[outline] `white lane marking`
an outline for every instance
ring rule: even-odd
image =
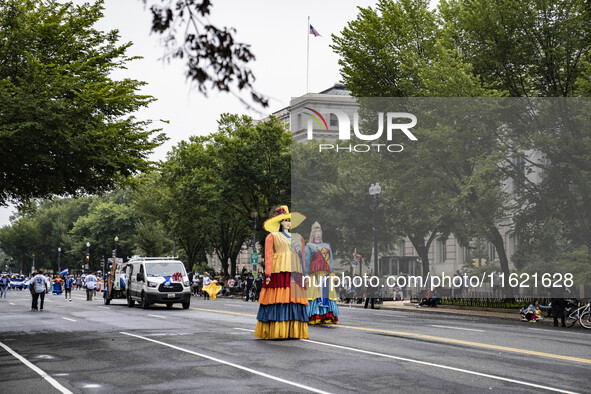
[[[52,376],[69,376],[69,373],[57,373],[59,374],[55,374]]]
[[[235,328],[233,329],[238,330],[250,332],[255,332],[255,330],[247,329],[239,328]]]
[[[42,370],[30,362],[7,346],[4,343],[0,342],[0,346],[28,367],[34,371],[42,377],[51,384],[51,385],[62,393],[67,394],[72,394],[72,392],[63,386],[58,382]]]
[[[76,322],[77,320],[72,319],[64,317],[61,318],[69,321]]]
[[[470,331],[481,332],[485,332],[484,330],[476,329],[472,329],[456,327],[451,326],[435,325],[429,325],[432,327],[443,328],[461,330]]]
[[[107,309],[111,309],[108,307],[102,306],[98,306],[98,308]]]
[[[98,384],[97,384],[87,384],[82,387],[84,388],[98,388],[102,386]]]
[[[147,316],[149,316],[159,318],[166,319],[166,317],[164,316],[157,315],[151,314],[147,314]]]
[[[192,351],[173,345],[138,335],[125,332],[119,332],[122,334],[145,340],[165,346],[190,354],[229,366],[260,376],[306,390],[318,393],[327,393],[327,392],[308,386],[273,376],[269,374],[226,361],[203,354]]]
[[[8,303],[11,305],[16,305],[13,303]]]
[[[507,382],[522,385],[529,387],[533,387],[551,391],[570,394],[574,394],[575,392],[560,389],[547,386],[544,386],[527,381],[521,381],[513,379],[477,372],[454,367],[446,366],[418,360],[395,356],[359,349],[338,345],[309,340],[302,340],[302,341],[316,344],[331,347],[377,356],[392,359],[414,363],[432,367],[445,369],[483,377]]]

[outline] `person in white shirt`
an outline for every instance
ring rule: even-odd
[[[30,291],[32,295],[32,304],[31,311],[43,310],[44,304],[44,297],[49,288],[49,283],[48,279],[44,276],[42,272],[39,272],[34,275],[30,282]],[[40,297],[40,308],[38,308],[38,301]]]
[[[197,272],[195,272],[192,279],[193,283],[192,284],[192,288],[193,296],[194,296],[198,295],[198,291],[200,282],[199,273]]]
[[[202,282],[203,287],[208,286],[211,282],[209,275],[206,271],[204,274],[203,280],[203,284]],[[203,295],[204,299],[210,299],[209,294],[205,291],[203,291]]]
[[[93,295],[95,291],[97,282],[97,277],[92,273],[87,276],[86,277],[86,285],[87,301],[92,301],[93,299]]]

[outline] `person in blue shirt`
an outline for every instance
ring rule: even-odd
[[[72,302],[72,289],[75,284],[76,280],[74,279],[72,275],[67,275],[67,276],[64,282],[64,287],[65,297],[67,301]]]
[[[0,298],[4,297],[5,299],[7,294],[7,293],[10,282],[10,280],[6,274],[4,274],[0,279]]]

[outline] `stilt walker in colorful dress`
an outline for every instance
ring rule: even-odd
[[[287,206],[281,206],[275,210],[275,215],[266,221],[263,226],[265,230],[270,232],[265,241],[265,277],[259,300],[260,306],[257,316],[257,323],[254,337],[265,339],[308,339],[307,295],[303,283],[303,274],[305,267],[305,244],[303,236],[289,231],[305,220],[305,216],[296,212],[290,213]]]
[[[331,277],[333,274],[333,255],[330,246],[322,241],[322,230],[319,223],[315,222],[312,226],[309,242],[306,246],[306,267],[308,267],[308,276],[309,280],[306,280],[308,300],[309,305],[308,308],[309,324],[336,323],[339,315],[338,311],[338,307],[336,303],[337,297],[335,289],[331,285]]]

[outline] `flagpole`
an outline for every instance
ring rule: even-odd
[[[309,91],[309,46],[310,26],[310,16],[308,16],[307,23],[307,57],[306,76],[306,93],[310,92]]]

